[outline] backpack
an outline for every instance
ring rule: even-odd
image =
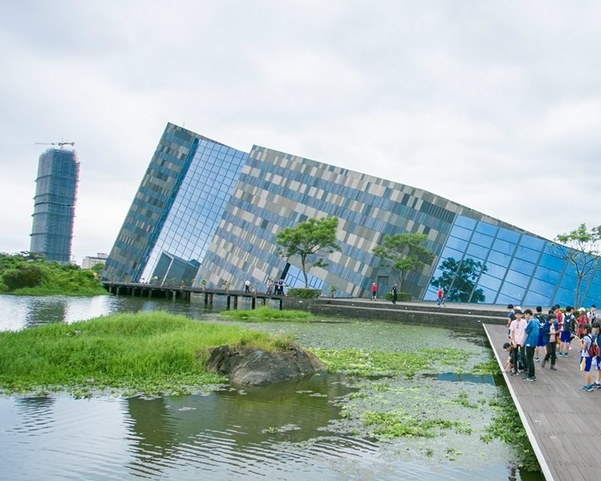
[[[591,336],[586,336],[591,339],[591,343],[588,349],[588,354],[591,358],[599,356],[600,352],[600,350],[598,344],[594,341],[593,340]]]

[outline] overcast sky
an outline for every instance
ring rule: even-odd
[[[318,1],[86,0],[0,0],[0,168],[0,252],[29,250],[38,157],[47,147],[35,142],[74,141],[81,166],[73,245],[75,260],[101,252],[109,252],[167,122],[172,122],[245,152],[256,144],[422,188],[550,239],[585,223],[590,227],[601,224],[599,174],[601,155],[601,2],[421,0]]]

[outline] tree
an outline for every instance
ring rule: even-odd
[[[422,245],[427,239],[427,235],[419,233],[402,233],[393,235],[385,235],[382,240],[382,244],[372,250],[375,255],[384,259],[383,266],[389,266],[398,273],[399,283],[399,290],[402,285],[407,273],[420,269],[431,263],[434,258],[434,253]]]
[[[447,258],[440,266],[442,272],[441,276],[431,281],[431,285],[438,288],[443,288],[445,293],[445,299],[450,302],[467,302],[476,303],[485,301],[485,296],[482,289],[474,289],[477,280],[480,275],[488,270],[485,264],[471,258],[467,258],[459,262],[452,258]]]
[[[336,231],[340,220],[336,217],[329,217],[320,219],[310,219],[295,226],[287,228],[276,234],[277,243],[280,245],[279,255],[283,257],[288,258],[295,256],[299,256],[301,261],[301,267],[303,274],[306,288],[308,288],[308,278],[307,273],[311,267],[326,267],[328,264],[324,262],[323,256],[341,250],[340,246],[336,243]]]
[[[581,224],[578,228],[568,233],[557,235],[551,247],[552,253],[557,257],[566,261],[573,266],[577,281],[574,296],[574,307],[579,307],[582,293],[581,295],[582,284],[590,280],[597,266],[599,261],[601,238],[601,226],[593,227],[588,231],[586,224]]]

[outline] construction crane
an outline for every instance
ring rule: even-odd
[[[60,148],[62,149],[65,145],[69,145],[74,146],[75,144],[75,142],[49,142],[51,143],[45,142],[36,142],[35,145],[56,145]]]

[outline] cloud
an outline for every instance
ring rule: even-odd
[[[178,0],[171,2],[132,0],[119,2],[59,0],[53,2],[31,1],[0,3],[0,60],[8,73],[0,77],[3,188],[0,197],[3,230],[1,251],[28,249],[37,159],[45,147],[34,142],[75,141],[82,169],[73,246],[76,258],[109,251],[167,121],[173,122],[244,151],[257,144],[423,188],[545,237],[571,230],[581,223],[600,224],[594,200],[597,160],[600,154],[601,102],[598,89],[601,49],[601,4],[585,0],[576,5],[558,1],[508,2],[344,2],[206,1]]]

